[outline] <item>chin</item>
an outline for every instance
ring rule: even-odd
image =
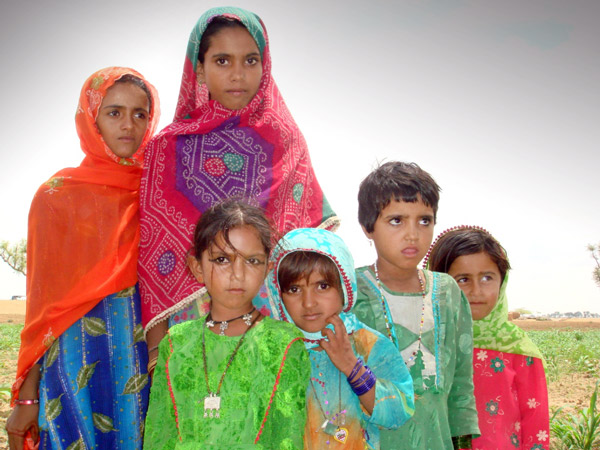
[[[312,325],[314,326],[302,327],[303,326],[298,326],[302,331],[310,333],[315,333],[321,331],[325,326],[326,325],[320,326],[322,327]]]

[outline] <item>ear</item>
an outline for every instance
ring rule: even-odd
[[[205,74],[204,71],[203,64],[198,61],[197,60],[196,71],[196,75],[198,84],[200,84],[204,83]]]
[[[189,268],[193,275],[199,283],[204,284],[204,277],[201,265],[199,260],[195,257],[191,255],[187,255],[187,263]]]
[[[274,262],[273,261],[269,261],[267,265],[267,273],[271,271],[272,270],[274,266]]]
[[[361,224],[361,228],[366,237],[371,240],[373,239],[372,237],[372,233],[368,232],[367,232],[366,228],[362,225]]]

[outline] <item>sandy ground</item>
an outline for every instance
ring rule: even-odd
[[[512,321],[517,325],[526,331],[534,330],[535,331],[542,331],[552,329],[577,329],[581,330],[592,329],[600,329],[600,318],[591,318],[589,319],[557,319],[547,320],[525,319],[519,319]]]

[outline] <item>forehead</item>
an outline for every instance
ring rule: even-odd
[[[103,99],[102,104],[103,106],[110,105],[131,106],[148,108],[149,102],[146,92],[140,87],[132,83],[126,82],[116,83],[108,89]]]
[[[449,268],[449,272],[456,273],[470,273],[475,274],[485,272],[492,272],[499,273],[499,270],[496,264],[487,253],[484,252],[474,253],[475,254],[464,255],[457,257]]]
[[[392,198],[387,206],[381,211],[380,216],[397,215],[429,215],[433,216],[434,212],[432,207],[425,204],[422,200],[419,194],[415,202],[398,201]]]
[[[207,53],[211,54],[220,53],[250,53],[254,52],[259,53],[259,49],[254,39],[245,27],[241,26],[237,26],[235,27],[229,27],[221,29],[210,38],[210,44]]]
[[[229,230],[228,235],[229,245],[222,230],[219,232],[211,243],[208,250],[212,253],[217,253],[221,252],[228,253],[240,253],[246,255],[251,255],[265,254],[265,250],[258,232],[254,227],[243,225]]]

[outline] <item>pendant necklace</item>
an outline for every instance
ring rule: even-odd
[[[206,321],[206,327],[211,328],[218,324],[220,329],[220,335],[223,336],[225,335],[225,330],[229,327],[229,323],[239,319],[242,319],[246,325],[250,326],[252,322],[252,315],[256,309],[254,306],[251,311],[247,313],[234,318],[223,321],[217,321],[213,320],[210,311],[207,316]]]
[[[204,371],[207,393],[209,394],[204,399],[204,417],[216,418],[220,418],[220,405],[221,401],[220,392],[224,379],[229,368],[243,342],[246,335],[260,316],[260,312],[249,324],[245,322],[248,326],[246,330],[241,336],[228,361],[224,371],[220,379],[216,392],[212,392],[209,386],[206,353],[205,336],[206,328],[203,329],[202,338],[202,351]]]
[[[422,297],[422,307],[419,331],[417,351],[416,349],[409,358],[409,361],[413,361],[421,349],[422,334],[425,316],[425,301],[426,295],[424,282],[420,270],[417,268],[417,274],[420,285]],[[387,333],[389,338],[393,343],[393,339],[391,331],[392,322],[388,316],[387,311],[385,298],[381,284],[378,271],[377,263],[376,261],[373,265],[378,289],[379,291]]]
[[[317,404],[322,414],[325,418],[325,420],[317,432],[322,431],[329,435],[332,435],[335,440],[343,444],[346,443],[348,436],[348,432],[347,428],[343,427],[345,424],[346,409],[342,410],[341,401],[341,371],[339,371],[338,390],[338,412],[330,417],[329,416],[330,411],[325,412],[319,399],[313,382],[313,378],[310,379],[311,387],[314,393]],[[325,385],[323,381],[316,380],[322,386],[325,390]],[[323,393],[326,397],[327,393],[324,389]],[[329,439],[325,442],[329,445],[330,443]],[[329,401],[325,400],[325,404],[327,405]]]

